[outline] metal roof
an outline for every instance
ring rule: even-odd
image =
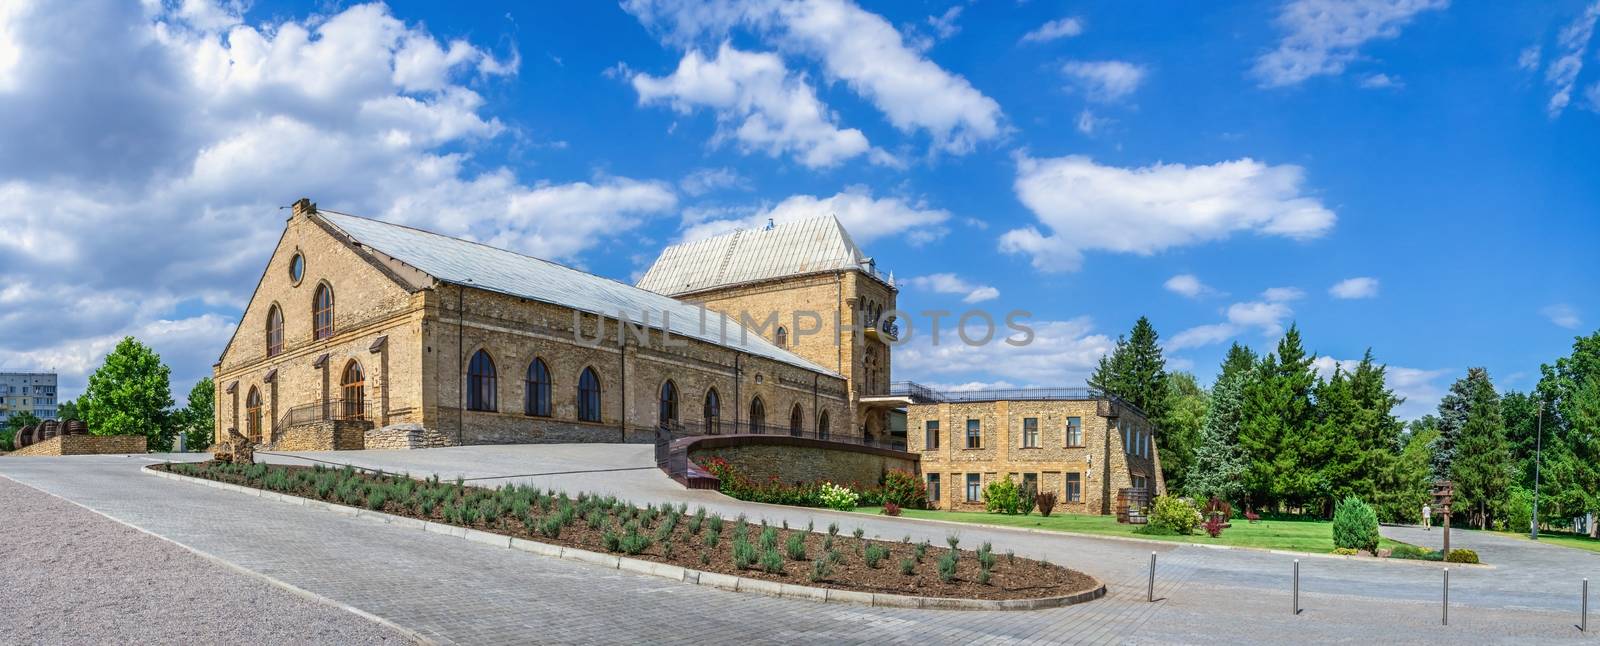
[[[649,291],[552,262],[477,243],[404,226],[323,210],[316,214],[359,244],[395,258],[439,280],[548,303],[615,318],[620,314],[659,330],[670,313],[670,333],[727,347],[837,377],[836,373],[771,344],[754,331],[746,333],[734,318]]]
[[[664,250],[638,283],[638,287],[666,295],[679,295],[719,287],[801,274],[856,269],[877,277],[876,269],[833,215],[781,223],[763,229],[743,229],[701,240],[673,245]]]

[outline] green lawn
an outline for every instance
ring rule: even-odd
[[[1034,514],[1028,516],[966,512],[903,509],[901,516],[968,523],[977,523],[1088,534],[1153,539],[1188,543],[1221,545],[1320,553],[1333,551],[1331,521],[1302,521],[1264,520],[1254,524],[1239,518],[1217,538],[1213,539],[1202,530],[1188,536],[1162,536],[1135,534],[1135,526],[1118,524],[1114,516],[1059,514],[1047,518]],[[1380,548],[1393,548],[1402,544],[1384,537],[1380,541]],[[878,514],[881,507],[859,507],[856,512]]]
[[[1594,552],[1600,552],[1600,540],[1577,534],[1540,532],[1539,542],[1566,547]],[[1513,536],[1524,539],[1529,539],[1528,534],[1524,532],[1496,532],[1505,535]]]

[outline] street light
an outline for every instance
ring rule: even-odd
[[[1542,414],[1544,406],[1544,400],[1542,396],[1538,403],[1538,416],[1536,436],[1535,481],[1532,509],[1532,515],[1530,519],[1530,540],[1538,540],[1538,499],[1540,480],[1540,467],[1542,448]]]

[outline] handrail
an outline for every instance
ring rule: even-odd
[[[364,400],[330,399],[291,407],[280,417],[276,428],[283,429],[305,424],[328,421],[363,420],[372,421],[372,404]]]

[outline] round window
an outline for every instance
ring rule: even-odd
[[[304,276],[305,262],[303,255],[296,253],[291,260],[289,268],[290,277],[295,284],[300,283]]]

